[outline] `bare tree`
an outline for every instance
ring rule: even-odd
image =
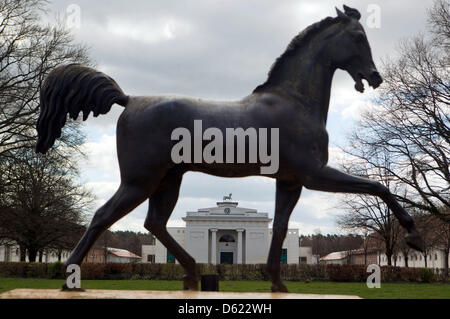
[[[91,196],[84,188],[74,182],[77,171],[68,160],[64,161],[54,150],[44,156],[36,156],[32,148],[22,148],[14,151],[15,156],[7,159],[2,168],[3,180],[7,182],[3,186],[3,191],[0,195],[0,237],[12,240],[28,251],[29,261],[35,261],[38,253],[44,249],[54,248],[71,248],[76,243],[66,244],[67,237],[78,238],[83,230],[81,225],[84,221],[83,214],[89,203]]]
[[[77,176],[76,164],[77,158],[75,153],[81,154],[79,147],[85,140],[79,122],[72,122],[62,133],[62,140],[49,156],[38,156],[33,153],[36,121],[39,114],[39,93],[42,82],[48,72],[59,64],[74,62],[90,64],[85,46],[74,43],[72,35],[62,22],[51,25],[43,24],[42,17],[46,14],[47,0],[0,0],[0,185],[0,237],[19,244],[21,249],[21,260],[25,260],[26,249],[31,260],[35,260],[38,253],[44,249],[54,249],[58,250],[71,248],[71,234],[80,227],[81,212],[86,202],[82,197],[87,194],[74,181]]]
[[[412,250],[406,243],[405,241],[400,241],[398,244],[397,248],[399,252],[403,255],[404,261],[404,265],[407,269],[409,266],[409,255]],[[400,230],[400,234],[404,236],[406,233],[404,229],[402,227]]]
[[[85,46],[75,44],[70,31],[66,29],[62,22],[55,25],[44,25],[41,21],[41,17],[45,12],[47,1],[43,0],[0,0],[0,157],[7,152],[21,147],[26,143],[34,139],[36,134],[34,129],[39,111],[39,92],[41,83],[48,72],[60,63],[75,62],[89,64]],[[63,134],[63,143],[74,146],[79,145],[80,132],[77,128],[79,123],[71,122]],[[71,130],[76,130],[76,134],[72,134]]]
[[[450,63],[448,47],[449,39],[449,4],[445,1],[436,1],[429,14],[431,38],[424,35],[419,35],[402,43],[400,47],[399,57],[385,62],[382,71],[384,83],[381,87],[381,93],[376,105],[363,114],[358,126],[350,137],[350,146],[343,151],[364,161],[368,164],[385,171],[397,181],[408,187],[408,196],[398,195],[399,199],[409,206],[432,213],[450,223],[449,216],[442,213],[441,206],[450,208],[450,128],[450,92],[449,79]],[[391,161],[387,164],[374,160],[379,153],[390,153]]]
[[[445,0],[439,0],[435,1],[432,7],[428,12],[428,22],[430,31],[433,36],[433,40],[435,41],[436,45],[446,48],[450,47],[450,3]]]
[[[436,232],[436,219],[430,213],[426,212],[422,212],[417,210],[413,214],[415,220],[417,225],[418,229],[422,236],[423,250],[422,254],[424,258],[424,266],[428,268],[428,258],[432,251],[432,250],[436,248],[437,240],[435,232]]]
[[[430,236],[431,236],[432,243],[434,248],[440,250],[444,253],[444,267],[445,273],[448,277],[449,271],[449,265],[450,243],[450,223],[447,223],[438,218],[433,215],[425,216],[428,221],[429,228],[432,229]],[[450,214],[450,210],[443,208],[442,213],[448,215]]]
[[[444,267],[446,276],[450,275],[449,274],[449,265],[450,243],[450,224],[448,223],[444,223],[441,221],[438,228],[437,229],[436,234],[438,238],[438,246],[444,253]]]
[[[342,197],[339,207],[346,211],[337,217],[337,224],[341,229],[362,232],[376,233],[383,242],[385,247],[385,252],[388,261],[388,265],[392,265],[392,256],[394,255],[399,236],[399,224],[394,215],[383,201],[376,197],[359,194],[349,194]],[[383,165],[372,165],[359,159],[355,159],[342,165],[345,170],[353,174],[367,177],[380,181],[385,187],[393,189],[394,194],[399,191],[398,184],[391,182],[391,177],[385,169],[380,166],[389,166],[390,157],[388,153],[383,154],[379,154],[371,160],[377,163],[383,163]]]
[[[331,234],[323,235],[320,231],[320,229],[316,229],[312,235],[301,235],[299,238],[299,246],[308,246],[312,247],[312,253],[315,255],[324,256],[332,252],[341,251],[349,251],[358,249],[362,245],[363,241],[362,237],[357,234],[351,234],[343,235]]]
[[[364,265],[367,265],[367,256],[370,248],[370,242],[369,240],[370,232],[368,229],[364,229],[360,232],[363,240],[362,248],[364,253]]]

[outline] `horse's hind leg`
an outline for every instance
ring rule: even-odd
[[[409,246],[417,250],[422,251],[423,247],[422,239],[416,229],[414,221],[398,202],[388,188],[377,182],[347,174],[327,166],[305,177],[303,183],[306,188],[323,191],[334,192],[353,193],[373,195],[381,198],[391,210],[399,221],[399,222],[407,231],[406,241]]]
[[[147,187],[139,186],[127,183],[122,183],[114,195],[101,207],[97,210],[87,230],[66,262],[67,265],[74,264],[80,265],[83,259],[97,239],[105,230],[136,207],[146,199],[149,195],[150,190]]]
[[[159,187],[151,196],[149,200],[149,210],[145,222],[144,227],[152,233],[174,256],[186,271],[186,275],[183,281],[183,290],[198,290],[198,275],[195,261],[175,240],[167,231],[166,226],[168,220],[175,206],[178,199],[183,173],[173,168],[162,181]]]
[[[272,281],[271,291],[276,292],[287,292],[287,288],[282,282],[280,274],[280,262],[282,246],[287,232],[289,219],[292,212],[300,196],[302,187],[301,185],[295,185],[287,184],[277,179],[276,186],[276,192],[275,213],[273,227],[273,234],[267,264],[267,269]]]

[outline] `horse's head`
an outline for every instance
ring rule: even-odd
[[[355,89],[360,92],[364,91],[363,79],[367,80],[368,84],[374,88],[376,88],[382,83],[382,79],[376,68],[372,58],[371,49],[364,30],[359,21],[361,16],[358,10],[344,6],[344,13],[336,8],[339,21],[337,25],[339,31],[334,33],[330,40],[329,51],[329,58],[336,67],[345,70],[351,75],[355,82]]]

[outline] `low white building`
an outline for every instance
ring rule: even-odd
[[[115,248],[107,247],[107,251],[106,262],[117,263],[128,263],[137,262],[141,261],[141,257],[136,255],[128,250]]]
[[[247,264],[266,263],[272,236],[272,230],[268,227],[272,219],[268,217],[268,213],[258,211],[254,209],[239,207],[237,202],[223,200],[214,207],[199,209],[195,212],[188,212],[183,219],[186,223],[186,227],[168,227],[168,233],[199,263],[222,264]],[[312,253],[310,247],[299,247],[299,229],[288,229],[283,245],[281,263],[293,264],[302,263],[312,263]],[[155,240],[154,245],[142,245],[142,262],[159,263],[173,263],[177,262],[173,256],[162,244],[159,240]]]
[[[0,246],[0,262],[4,262],[7,261],[12,262],[16,262],[20,261],[20,249],[19,245],[15,244],[4,244]],[[42,262],[47,263],[52,263],[58,261],[58,253],[53,250],[44,250],[42,257]],[[70,255],[70,251],[64,249],[61,253],[61,261],[63,262],[67,260]],[[28,254],[26,256],[26,261],[29,262]],[[39,255],[36,258],[37,261],[39,259]]]
[[[338,252],[334,252],[330,253],[325,256],[320,258],[319,261],[320,264],[335,264],[342,265],[347,264],[348,251],[340,251]]]
[[[445,254],[443,250],[433,249],[428,252],[427,257],[427,263],[426,267],[436,269],[445,269]],[[415,268],[425,268],[425,258],[423,254],[417,251],[411,249],[408,255],[408,267]],[[393,266],[404,267],[405,265],[405,257],[403,253],[400,253],[395,256],[392,256],[391,261]],[[388,264],[387,256],[383,253],[378,253],[378,261],[381,266],[384,266]],[[449,257],[449,263],[450,261],[450,255]]]
[[[141,262],[141,257],[136,255],[131,252],[127,250],[115,248],[107,247],[106,262],[117,263]],[[0,246],[0,262],[16,262],[20,261],[20,249],[18,245],[12,244],[8,245],[4,244]],[[98,249],[93,248],[87,256],[88,260],[85,259],[84,262],[100,262],[104,263],[104,248]],[[47,263],[52,263],[58,261],[58,255],[56,251],[50,250],[44,250],[42,258],[42,262]],[[61,253],[61,262],[65,262],[72,252],[68,250],[63,250]],[[101,258],[92,258],[92,261],[90,260],[90,256],[94,253],[95,250],[97,254],[100,250],[99,256]],[[29,263],[29,258],[27,253],[25,261]],[[35,260],[38,261],[39,259],[39,254]]]

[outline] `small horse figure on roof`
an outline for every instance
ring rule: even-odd
[[[232,198],[232,193],[231,193],[227,196],[223,196],[223,201],[230,200],[231,202]]]
[[[170,137],[175,128],[186,128],[194,135],[194,120],[202,120],[203,127],[218,129],[224,137],[226,128],[279,128],[279,170],[267,176],[276,180],[275,208],[272,239],[267,262],[267,269],[272,281],[271,290],[277,292],[287,290],[280,277],[280,261],[283,242],[287,231],[289,218],[300,196],[302,188],[330,192],[367,194],[380,197],[388,206],[407,232],[406,241],[414,249],[422,250],[422,242],[413,220],[388,189],[379,182],[347,174],[328,166],[328,135],[326,129],[332,79],[337,68],[347,71],[355,82],[355,90],[364,92],[363,78],[375,89],[383,82],[374,64],[369,43],[362,25],[358,21],[361,16],[358,10],[344,6],[344,12],[337,9],[337,17],[329,17],[308,27],[291,41],[285,52],[276,60],[265,83],[261,84],[249,95],[238,101],[220,102],[183,97],[165,96],[127,96],[112,78],[93,69],[76,64],[59,66],[50,72],[41,89],[41,112],[37,123],[38,139],[35,151],[45,153],[60,135],[68,114],[74,120],[82,112],[84,121],[92,110],[94,116],[107,113],[115,102],[125,108],[117,123],[117,152],[121,176],[121,183],[115,194],[95,213],[90,225],[69,258],[67,264],[80,264],[101,233],[144,201],[149,200],[148,212],[144,225],[175,257],[187,272],[182,288],[197,290],[199,277],[195,261],[189,254],[167,231],[166,224],[177,202],[183,175],[188,171],[195,171],[223,177],[240,177],[261,175],[262,162],[227,163],[219,162],[173,163],[171,151],[175,143]],[[230,150],[224,147],[224,154]]]

